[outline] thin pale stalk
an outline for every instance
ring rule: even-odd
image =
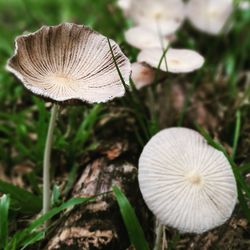
[[[154,246],[154,250],[160,250],[164,249],[164,227],[160,222],[160,221],[156,219],[155,226],[155,231],[156,237]]]
[[[59,107],[55,104],[54,103],[51,112],[51,114],[48,131],[46,141],[44,153],[43,166],[43,214],[47,213],[49,211],[50,207],[51,190],[50,189],[50,167],[51,155],[51,151],[53,139],[54,130],[56,122],[56,119]]]

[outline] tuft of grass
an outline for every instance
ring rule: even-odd
[[[44,228],[40,228],[46,222],[64,210],[65,210],[80,204],[83,204],[92,200],[94,200],[94,198],[72,198],[58,207],[56,207],[52,209],[48,212],[32,222],[29,226],[22,230],[15,233],[11,239],[5,247],[4,250],[15,250],[20,249],[22,250],[35,243],[40,240],[44,239],[46,233],[49,228],[50,227]]]
[[[134,84],[132,80],[131,81],[131,91],[130,92],[130,88],[125,81],[118,66],[117,61],[114,55],[112,47],[109,39],[108,38],[108,42],[113,61],[121,81],[125,89],[127,95],[128,103],[128,107],[131,107],[131,110],[133,110],[134,115],[140,127],[143,132],[143,136],[139,138],[144,138],[144,142],[146,142],[151,137],[150,128],[151,125],[147,123],[147,119],[145,107],[143,103],[142,103]],[[139,139],[140,143],[141,139]]]
[[[42,200],[40,196],[33,195],[33,194],[27,191],[9,183],[0,180],[0,192],[4,193],[9,195],[11,199],[11,209],[18,211],[25,214],[34,214],[41,211],[42,205]]]

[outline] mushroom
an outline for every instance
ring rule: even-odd
[[[238,6],[240,10],[247,11],[249,11],[250,9],[250,4],[249,0],[244,0],[239,2],[239,6]]]
[[[7,69],[20,79],[26,88],[35,94],[46,97],[59,102],[74,99],[94,103],[105,102],[114,98],[123,96],[125,92],[117,67],[118,67],[125,83],[128,84],[130,75],[131,67],[129,60],[122,52],[117,44],[113,41],[108,39],[104,36],[82,25],[78,25],[70,23],[65,23],[57,26],[48,27],[44,26],[36,32],[30,34],[17,37],[15,55],[8,60]],[[44,153],[43,170],[43,213],[48,212],[50,205],[50,159],[53,135],[58,109],[58,104],[53,104]]]
[[[65,23],[60,25],[50,27],[44,26],[37,32],[17,37],[15,55],[8,61],[7,68],[10,72],[14,73],[23,83],[26,88],[36,94],[46,97],[56,101],[64,101],[72,99],[77,99],[91,103],[105,102],[114,98],[124,96],[125,90],[115,66],[109,46],[107,38],[85,26],[69,23]],[[129,84],[129,77],[131,68],[129,60],[122,52],[119,47],[114,41],[110,40],[111,46],[119,68],[126,83]]]
[[[131,77],[135,85],[135,86],[138,90],[153,83],[153,82],[155,78],[155,72],[152,68],[145,64],[136,62],[134,63],[132,63],[132,72]]]
[[[210,146],[200,134],[193,130],[185,128],[170,128],[161,131],[151,138],[144,148],[139,160],[139,183],[141,192],[146,203],[162,224],[176,228],[182,232],[197,233],[201,233],[221,225],[231,216],[237,201],[237,191],[236,182],[229,162],[222,152],[217,150]]]
[[[186,49],[177,49],[169,48],[165,54],[164,56],[164,51],[160,48],[149,48],[143,50],[138,54],[137,61],[140,62],[144,62],[155,68],[159,68],[163,71],[171,72],[172,73],[186,73],[194,71],[202,67],[204,63],[204,58],[197,52],[192,50]],[[160,63],[160,68],[159,66]]]
[[[117,6],[126,14],[128,10],[129,9],[131,4],[131,0],[118,0],[117,2]]]
[[[186,16],[185,11],[185,6],[182,0],[132,0],[130,6],[127,13],[129,17],[133,20],[136,25],[141,25],[151,29],[158,33],[162,35],[168,35],[174,33],[181,25]]]
[[[216,35],[220,33],[223,29],[225,25],[233,11],[233,0],[189,0],[187,7],[187,16],[193,26],[199,30],[212,35]]]
[[[141,26],[137,26],[129,29],[125,32],[125,38],[128,43],[134,47],[139,49],[152,48],[152,47],[167,48],[169,44],[169,42],[166,38],[161,36],[155,32],[145,27]]]

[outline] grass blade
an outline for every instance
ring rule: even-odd
[[[27,191],[9,183],[0,180],[0,192],[7,194],[9,194],[12,199],[17,202],[20,207],[20,212],[25,213],[36,213],[40,211],[42,207],[42,201],[41,197],[34,195],[31,193]]]
[[[20,249],[23,250],[27,247],[33,244],[34,244],[39,241],[43,239],[44,239],[45,235],[45,232],[43,231],[39,232],[37,232],[33,234],[23,243],[23,247]]]
[[[247,202],[241,189],[238,184],[238,198],[241,205],[241,207],[248,221],[250,222],[250,210],[248,206]]]
[[[250,170],[250,163],[246,163],[246,164],[241,165],[239,170],[240,170],[241,173],[244,174],[248,173]]]
[[[239,109],[236,114],[236,123],[234,135],[233,148],[232,155],[232,159],[234,160],[235,158],[235,154],[236,156],[237,149],[239,138],[240,133],[241,121],[241,113]]]
[[[90,110],[88,115],[86,117],[77,131],[77,132],[73,141],[73,145],[75,146],[79,146],[79,142],[80,143],[84,144],[89,137],[91,133],[93,127],[97,120],[98,120],[103,108],[101,104],[97,104]]]
[[[0,241],[2,245],[3,249],[7,244],[8,240],[8,215],[10,203],[10,199],[8,195],[3,195],[0,199]],[[1,247],[0,245],[0,249],[2,249]]]
[[[115,67],[117,71],[121,81],[124,87],[126,92],[129,91],[129,87],[125,81],[120,70],[115,56],[113,50],[110,40],[111,39],[107,39],[109,47],[113,61],[115,65]]]
[[[208,132],[198,125],[197,126],[198,128],[201,133],[205,138],[209,144],[215,148],[223,153],[228,160],[232,168],[237,184],[238,193],[238,197],[240,202],[241,207],[245,214],[247,219],[250,219],[250,210],[247,205],[246,198],[245,200],[244,193],[245,193],[248,198],[250,198],[250,188],[248,184],[245,181],[241,174],[241,170],[236,164],[232,158],[232,157],[229,156],[226,150],[220,143],[216,142],[212,139],[208,133]]]
[[[95,199],[93,198],[73,198],[64,203],[60,206],[52,209],[48,212],[37,219],[31,223],[28,227],[23,230],[16,233],[13,237],[10,243],[10,248],[13,243],[11,242],[15,242],[17,246],[23,246],[23,244],[27,243],[27,242],[34,230],[41,226],[47,221],[64,210],[70,207],[72,207],[79,204],[85,203],[89,201]]]
[[[114,188],[113,186],[113,191],[117,200],[123,220],[127,229],[127,230],[131,244],[135,247],[136,250],[149,250],[149,247],[147,242],[145,239],[144,233],[139,223],[135,213],[127,198],[126,197],[119,188],[115,186]]]
[[[147,139],[147,140],[151,137],[149,132],[145,121],[148,119],[142,114],[145,114],[146,110],[145,111],[144,106],[139,97],[137,96],[138,92],[139,91],[133,91],[134,87],[132,85],[132,91],[130,91],[130,88],[125,81],[120,70],[111,45],[110,39],[107,39],[113,61],[115,65],[117,71],[126,93],[133,109],[135,112],[135,116],[137,120],[145,134],[145,136]]]

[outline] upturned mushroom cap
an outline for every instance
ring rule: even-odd
[[[153,31],[145,27],[141,26],[137,26],[129,29],[125,32],[125,38],[128,43],[132,46],[139,49],[152,48],[157,47],[162,48],[160,47],[167,48],[169,44],[169,41],[165,38],[159,35]]]
[[[135,85],[135,86],[138,90],[153,83],[153,82],[155,78],[155,71],[150,67],[149,66],[142,63],[134,62],[136,63],[132,63],[132,72],[131,77]]]
[[[201,135],[192,130],[184,128],[171,128],[164,130],[153,136],[144,148],[139,160],[139,184],[144,199],[151,210],[161,222],[161,223],[178,229],[182,232],[201,233],[223,224],[231,215],[237,200],[237,191],[235,179],[229,163],[224,154],[208,145]]]
[[[187,16],[193,26],[199,30],[209,34],[214,35],[219,34],[222,30],[233,11],[233,0],[190,0],[187,5]]]
[[[105,102],[114,98],[119,97],[124,95],[125,91],[114,63],[108,42],[106,37],[84,26],[69,23],[65,23],[60,25],[50,27],[44,26],[37,32],[17,37],[15,55],[8,61],[7,68],[10,72],[14,73],[23,83],[25,87],[34,93],[58,101],[64,101],[72,99],[77,99],[91,103]],[[126,83],[129,83],[129,78],[131,67],[129,60],[122,52],[119,47],[114,41],[110,40],[113,52],[122,75]]]
[[[204,63],[204,59],[200,54],[195,51],[187,49],[175,49],[169,48],[165,55],[166,56],[162,59],[164,52],[161,48],[149,48],[141,51],[138,56],[137,59],[138,62],[144,62],[157,69],[162,58],[160,69],[163,71],[174,73],[186,73],[194,71],[202,67]]]
[[[133,20],[135,24],[144,26],[153,30],[156,32],[160,32],[163,35],[168,35],[174,33],[181,25],[186,15],[185,6],[182,0],[132,0],[128,12],[129,17]]]

